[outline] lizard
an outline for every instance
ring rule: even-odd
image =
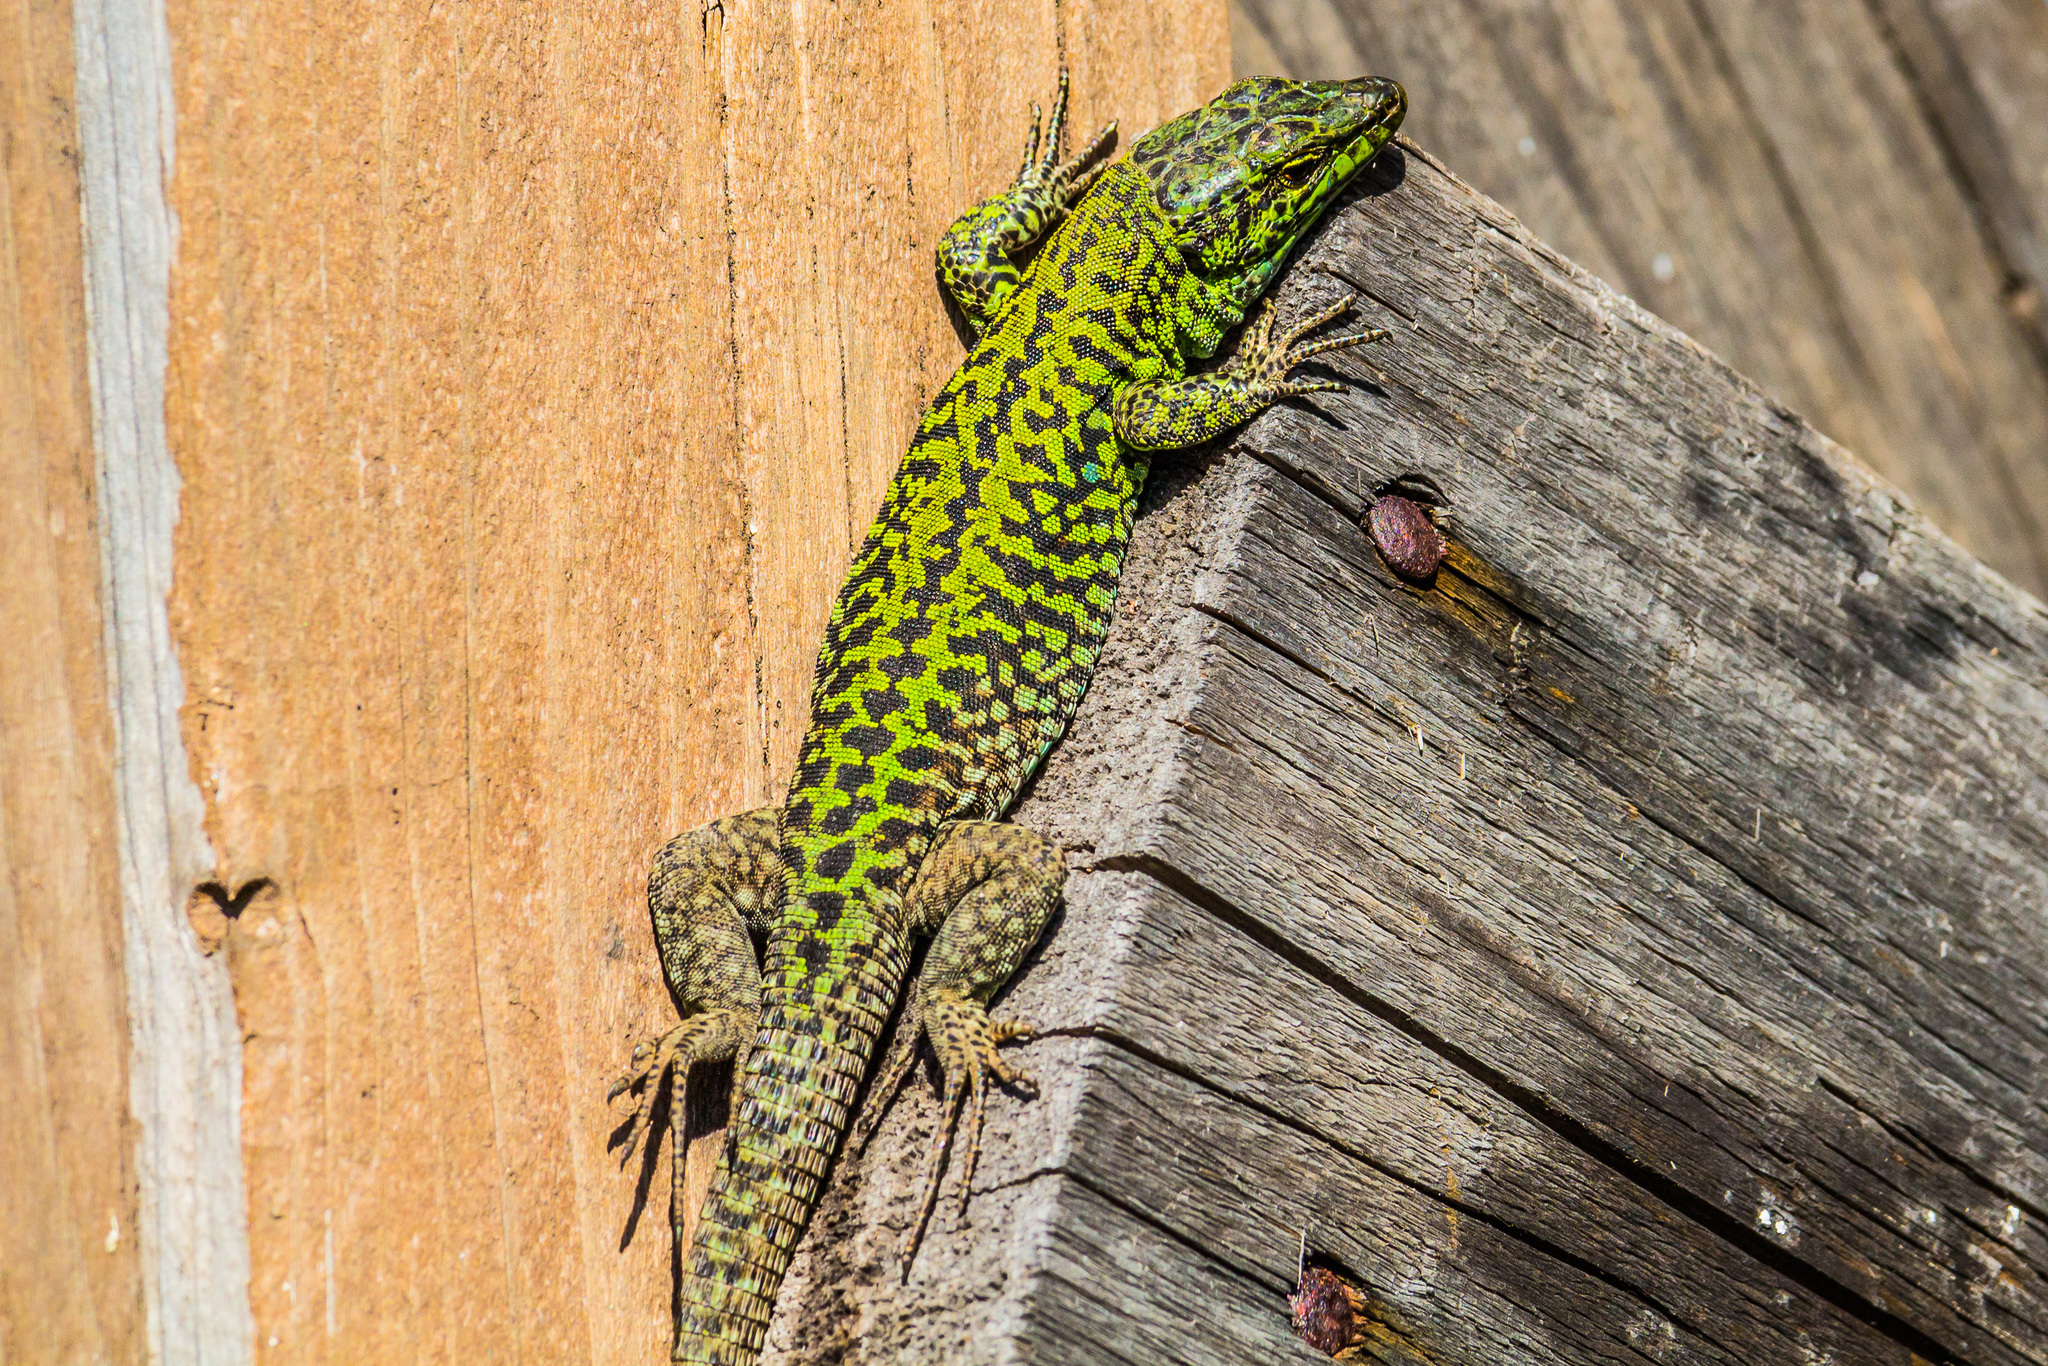
[[[989,1087],[1032,1084],[996,1047],[1030,1032],[986,1009],[1041,935],[1062,894],[1065,857],[1047,837],[1001,820],[1074,716],[1104,642],[1140,491],[1154,455],[1214,440],[1284,397],[1341,389],[1335,380],[1290,378],[1309,358],[1380,339],[1374,330],[1305,339],[1351,307],[1351,297],[1280,329],[1269,301],[1227,365],[1197,373],[1270,286],[1295,244],[1400,125],[1407,98],[1396,82],[1247,79],[1139,139],[1127,159],[1107,161],[1114,122],[1071,159],[1061,157],[1069,82],[1063,69],[1041,156],[1037,109],[1016,181],[955,221],[937,246],[938,273],[973,336],[967,357],[929,404],[832,608],[816,668],[810,719],[785,801],[679,834],[657,854],[648,885],[653,934],[681,1023],[638,1047],[607,1099],[631,1089],[644,1097],[624,1140],[631,1154],[662,1075],[703,1061],[735,1062],[731,1124],[688,1248],[680,1210],[672,1211],[678,1270],[673,1361],[745,1366],[758,1360],[779,1288],[847,1128],[879,1036],[902,996],[899,1040],[928,1042],[940,1065],[942,1110],[905,1266],[931,1210],[949,1148],[966,1107],[969,1179]],[[932,941],[915,983],[906,971],[915,938]]]

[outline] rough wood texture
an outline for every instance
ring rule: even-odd
[[[2048,349],[2048,120],[2048,7],[2025,0],[1867,0],[1942,142],[1965,193],[1974,202],[1996,257],[2007,271],[2006,290],[2010,307]]]
[[[180,151],[171,190],[182,231],[171,309],[170,437],[184,480],[172,638],[188,682],[184,732],[220,865],[194,924],[231,967],[245,1047],[244,1141],[258,1360],[656,1360],[668,1335],[667,1169],[617,1171],[603,1092],[637,1039],[672,1017],[647,927],[643,882],[652,852],[673,832],[779,795],[802,730],[817,642],[831,595],[929,394],[962,354],[932,278],[932,244],[954,215],[1013,175],[1033,102],[1049,99],[1062,55],[1072,67],[1079,127],[1117,116],[1132,136],[1227,82],[1226,16],[1212,2],[983,5],[246,5],[179,0],[170,9]]]
[[[0,1072],[7,1094],[0,1124],[0,1361],[141,1363],[144,1345],[121,947],[122,924],[102,608],[72,72],[71,5],[13,0],[0,13],[0,341],[0,796]]]
[[[1155,481],[1098,686],[1021,816],[1074,851],[1067,910],[1008,1004],[1049,1031],[1023,1051],[1045,1094],[1000,1099],[965,1210],[955,1176],[906,1284],[894,1269],[936,1103],[918,1086],[895,1103],[872,1148],[843,1162],[786,1294],[770,1361],[1313,1361],[1283,1319],[1301,1236],[1370,1294],[1373,1356],[1389,1362],[2048,1362],[2048,930],[2048,615],[1774,400],[1558,256],[1410,146],[1320,238],[1319,262],[1371,290],[1364,317],[1396,335],[1351,366],[1359,391],[1286,411]],[[180,143],[172,197],[183,229],[168,332],[170,440],[185,479],[170,623],[187,684],[184,737],[220,865],[191,900],[191,948],[228,965],[247,1054],[242,1113],[256,1357],[267,1360],[659,1359],[667,1331],[666,1164],[613,1173],[601,1091],[634,1040],[668,1016],[639,893],[649,853],[672,831],[773,795],[796,744],[812,648],[835,579],[926,394],[959,354],[928,270],[932,237],[1013,166],[1022,106],[1072,61],[1082,123],[1117,113],[1131,134],[1221,85],[1222,16],[1209,7],[709,9],[281,8],[185,0],[171,14]],[[9,460],[7,623],[50,647],[0,688],[4,716],[7,772],[7,1066],[33,1078],[61,1022],[101,1070],[122,1024],[109,921],[50,950],[36,916],[104,904],[112,798],[95,787],[94,612],[52,507],[94,518],[61,402]],[[72,1187],[7,1195],[61,1231],[53,1334],[8,1353],[140,1355],[132,1253],[87,1265],[98,1214],[128,1194],[127,1145],[111,1076],[82,1090],[40,1080],[0,1140]],[[1405,475],[1448,500],[1453,561],[1427,589],[1388,576],[1357,527],[1372,490]],[[1926,293],[1983,406],[1917,389],[1878,425],[1951,423],[1976,479],[2031,428],[2001,407],[1944,290]],[[7,314],[8,433],[39,347],[65,349],[63,300]],[[19,843],[58,777],[86,813],[48,846]],[[1341,286],[1301,270],[1282,293],[1291,311]],[[9,143],[10,224],[23,223],[20,139]],[[34,856],[63,876],[62,903],[19,871]],[[233,1361],[246,1342],[193,1339],[192,1358]],[[16,291],[50,288],[13,243]],[[24,1318],[11,1241],[2,1313]],[[67,1144],[42,1119],[101,1126]]]
[[[2048,1362],[2048,627],[2048,609],[1972,560],[1861,464],[1693,343],[1552,252],[1408,144],[1333,222],[1281,290],[1285,309],[1308,310],[1351,280],[1391,339],[1353,363],[1353,393],[1271,413],[1223,455],[1169,473],[1147,502],[1103,674],[1020,817],[1066,841],[1076,866],[1063,922],[1005,1005],[1052,1034],[1023,1050],[1047,1094],[999,1103],[965,1226],[947,1226],[900,1289],[890,1272],[934,1104],[922,1089],[899,1102],[870,1157],[846,1163],[810,1259],[809,1317],[784,1315],[791,1357],[911,1361],[972,1339],[971,1359],[1088,1362],[1315,1360],[1284,1322],[1301,1239],[1356,1277],[1374,1308],[1371,1360],[1443,1363]],[[1379,562],[1359,524],[1373,491],[1399,478],[1439,491],[1454,549],[1432,585],[1404,585]]]
[[[1415,99],[1406,131],[1520,216],[1537,235],[1728,358],[1902,487],[1945,529],[2023,588],[2048,593],[2048,202],[2048,8],[2035,0],[1600,0],[1571,4],[1509,0],[1240,0],[1232,13],[1238,70],[1311,76],[1373,72],[1403,79]]]

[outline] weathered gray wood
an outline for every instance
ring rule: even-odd
[[[1478,1281],[1505,1281],[1504,1303],[1527,1303],[1566,1319],[1585,1301],[1623,1297],[1627,1324],[1650,1322],[1693,1360],[1757,1361],[1783,1349],[1789,1329],[1845,1361],[1908,1360],[1900,1347],[1691,1220],[1676,1218],[1664,1203],[1357,999],[1332,989],[1327,970],[1291,946],[1267,945],[1147,878],[1132,874],[1114,919],[1121,968],[1088,1026],[1129,1054],[1116,1065],[1129,1074],[1137,1061],[1154,1064],[1123,1084],[1134,1091],[1164,1067],[1175,1085],[1203,1087],[1201,1124],[1185,1121],[1173,1130],[1224,1155],[1239,1145],[1263,1151],[1280,1138],[1311,1149],[1307,1167],[1353,1169],[1352,1193],[1313,1203],[1314,1192],[1286,1179],[1245,1199],[1268,1231],[1315,1230],[1318,1245],[1354,1261],[1391,1263],[1397,1240],[1415,1243],[1412,1259],[1456,1266]],[[1115,1173],[1147,1168],[1107,1164],[1093,1180],[1115,1189]],[[1363,1204],[1375,1212],[1361,1231],[1355,1211]],[[1170,1114],[1195,1106],[1154,1105]],[[1098,1119],[1086,1132],[1116,1127]],[[1532,1282],[1554,1291],[1529,1295]]]
[[[1165,472],[1140,522],[1118,622],[1091,698],[1019,817],[1067,843],[1075,870],[1063,919],[1005,1005],[1050,1032],[1022,1050],[1045,1094],[997,1101],[966,1224],[943,1212],[906,1286],[893,1273],[936,1106],[921,1087],[899,1100],[868,1155],[845,1161],[776,1333],[786,1360],[1314,1361],[1284,1322],[1300,1239],[1353,1275],[1373,1306],[1377,1360],[1449,1362],[2048,1362],[2048,610],[1967,556],[1859,463],[1699,347],[1540,244],[1410,145],[1383,162],[1280,289],[1289,314],[1356,283],[1388,341],[1345,364],[1354,389],[1262,418],[1228,451]],[[1372,493],[1398,478],[1439,490],[1453,554],[1432,585],[1397,581],[1358,527]]]
[[[1995,254],[2008,271],[2007,302],[2016,315],[2048,347],[2048,119],[2048,6],[2033,0],[1969,0],[1965,3],[1936,3],[1932,0],[1874,0],[1873,8],[1953,162],[1958,179],[1992,237]]]
[[[171,284],[177,225],[164,191],[167,171],[176,161],[171,43],[161,0],[81,0],[72,7],[80,186],[107,687],[112,733],[129,1052],[122,1059],[94,1058],[95,1067],[124,1067],[128,1078],[145,1337],[152,1362],[220,1366],[249,1361],[253,1350],[247,1196],[241,1159],[243,1062],[232,988],[225,963],[204,954],[187,927],[186,900],[217,865],[179,720],[188,697],[167,614],[182,482],[165,427]]]
[[[1301,76],[1395,75],[1412,91],[1408,133],[1517,213],[1540,237],[1728,358],[1908,492],[1944,528],[2023,587],[2048,593],[2048,349],[2027,314],[2039,292],[2040,225],[2048,220],[2048,21],[2038,0],[1602,0],[1568,4],[1491,0],[1239,0],[1237,65]]]

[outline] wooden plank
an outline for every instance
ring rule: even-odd
[[[1210,3],[854,8],[725,3],[669,16],[636,8],[410,4],[290,10],[183,0],[169,9],[180,147],[172,192],[182,234],[172,314],[170,428],[184,487],[171,622],[189,698],[184,732],[225,890],[252,894],[220,932],[246,1046],[245,1139],[256,1351],[263,1360],[653,1359],[669,1336],[668,1169],[614,1171],[603,1091],[637,1040],[672,1016],[647,929],[642,884],[653,849],[679,829],[777,796],[802,728],[817,637],[847,556],[929,395],[961,353],[930,273],[935,238],[961,209],[1013,175],[1031,104],[1049,99],[1062,54],[1074,69],[1078,124],[1120,116],[1132,130],[1207,98],[1227,79],[1223,9]]]
[[[0,674],[0,840],[7,876],[0,884],[0,1069],[9,1094],[0,1122],[0,1359],[12,1363],[143,1362],[145,1353],[133,1137],[128,1120],[127,1038],[120,888],[103,627],[73,80],[71,5],[15,0],[0,17],[0,127],[7,129],[0,175],[0,630],[8,655]]]
[[[1284,1284],[1290,1228],[1354,1266],[1426,1266],[1485,1285],[1484,1310],[1466,1311],[1456,1331],[1439,1322],[1437,1335],[1461,1343],[1461,1359],[1493,1360],[1548,1322],[1609,1345],[1558,1352],[1567,1357],[1626,1350],[1648,1332],[1688,1359],[1750,1361],[1795,1358],[1805,1347],[1844,1361],[1907,1361],[1906,1349],[1684,1215],[1362,1001],[1344,994],[1342,982],[1286,941],[1259,942],[1260,929],[1228,908],[1203,909],[1141,874],[1121,874],[1118,889],[1089,890],[1090,900],[1111,900],[1118,970],[1077,1026],[1116,1047],[1098,1060],[1078,1132],[1090,1184],[1160,1215],[1194,1246],[1216,1249],[1220,1232],[1181,1220],[1181,1209],[1215,1213],[1219,1203],[1184,1189],[1133,1190],[1131,1172],[1225,1171],[1243,1203],[1257,1279]],[[1324,1190],[1289,1176],[1286,1166],[1343,1174]],[[1177,1159],[1147,1162],[1117,1145],[1165,1149]],[[1245,1151],[1264,1153],[1264,1178],[1244,1168]]]
[[[1956,173],[1961,122],[1928,118],[1926,90],[1865,0],[1511,4],[1480,0],[1451,6],[1395,0],[1244,0],[1239,29],[1257,41],[1242,46],[1298,76],[1388,73],[1410,85],[1409,134],[1519,214],[1538,235],[1729,359],[1897,483],[1953,536],[2024,588],[2048,593],[2048,358],[2011,307],[2008,263],[2024,256],[2024,233],[1986,236],[1982,203],[1999,223],[2020,221],[2018,197],[1978,191]],[[2019,90],[2048,52],[2025,46],[2035,28],[1984,16],[1953,21],[1983,48],[1991,31],[2005,39],[2007,85]],[[1996,106],[2032,145],[2026,94]]]
[[[1360,731],[1349,745],[1320,710],[1282,724],[1249,701],[1301,699],[1303,680],[1281,689],[1219,679],[1189,723],[1221,738],[1189,772],[1180,810],[1160,818],[1161,859],[1343,958],[1364,988],[1557,1112],[1618,1159],[1669,1175],[1673,1197],[1789,1252],[1817,1287],[1849,1291],[1966,1360],[2030,1359],[2044,1351],[2041,1115],[2033,1096],[2043,1072],[2041,929],[2024,910],[2048,892],[2043,609],[1975,568],[1854,463],[1675,336],[1549,255],[1479,201],[1458,202],[1429,163],[1411,156],[1399,215],[1347,216],[1325,241],[1335,267],[1373,290],[1398,338],[1372,360],[1380,388],[1330,406],[1338,426],[1281,414],[1250,438],[1329,498],[1275,498],[1211,609],[1270,644],[1259,673],[1288,657],[1327,677]],[[1456,510],[1459,569],[1428,596],[1363,591],[1391,585],[1347,520],[1378,481],[1412,471],[1434,480]],[[1327,861],[1300,857],[1304,830],[1271,831],[1261,860],[1248,827],[1285,794],[1331,832]],[[1379,913],[1309,929],[1300,906],[1354,904],[1362,891]],[[1340,849],[1393,840],[1392,858],[1338,862]],[[1279,731],[1296,754],[1259,762],[1252,741]],[[1275,877],[1282,847],[1303,871]]]
[[[1047,1096],[998,1101],[969,1213],[1008,1268],[962,1284],[991,1349],[1040,1361],[1289,1359],[1283,1306],[1302,1232],[1367,1292],[1381,1361],[2040,1361],[2048,1358],[2048,1146],[2039,1087],[2048,1070],[2048,944],[2036,913],[2048,892],[2048,609],[1968,558],[1871,472],[1695,345],[1531,239],[1517,223],[1410,147],[1388,160],[1282,287],[1283,311],[1304,311],[1351,280],[1370,291],[1361,316],[1395,335],[1345,368],[1359,387],[1262,418],[1229,453],[1173,472],[1148,500],[1103,672],[1019,818],[1062,839],[1077,870],[1058,932],[1005,1004],[1053,1035],[1023,1050]],[[841,1325],[875,1323],[928,1290],[898,1290],[888,1267],[932,1103],[913,1091],[839,1180],[860,1190],[859,1210],[813,1239],[843,1250]],[[1439,489],[1454,542],[1449,566],[1423,588],[1389,574],[1358,525],[1372,491],[1405,476]],[[1014,1226],[984,1216],[1016,1190],[1037,1192]],[[950,1243],[920,1257],[914,1287],[962,1254]],[[916,1360],[889,1337],[859,1359]]]
[[[1925,0],[1877,0],[1871,7],[1939,135],[1958,179],[1975,206],[2007,273],[2007,305],[2045,348],[2048,343],[2048,176],[2041,171],[2048,163],[2048,8],[2023,0],[1971,0],[1967,3],[1935,4]]]

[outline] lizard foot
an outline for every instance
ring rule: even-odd
[[[1044,125],[1036,104],[1020,170],[1009,187],[972,208],[948,229],[937,246],[937,262],[943,283],[965,315],[975,336],[1023,281],[1015,256],[1048,236],[1096,181],[1115,136],[1116,124],[1111,122],[1074,156],[1062,161],[1069,88],[1068,76],[1063,68],[1049,126]]]
[[[1023,162],[1012,186],[1012,195],[1031,205],[1054,222],[1083,195],[1107,163],[1099,160],[1115,135],[1117,124],[1112,120],[1077,154],[1063,163],[1058,158],[1063,140],[1070,79],[1062,66],[1050,124],[1045,131],[1044,150],[1040,157],[1041,131],[1039,110],[1035,104]]]
[[[1311,393],[1340,391],[1345,387],[1336,381],[1291,381],[1287,374],[1294,368],[1319,355],[1369,344],[1385,339],[1387,331],[1376,329],[1337,335],[1299,346],[1302,338],[1351,309],[1358,296],[1351,294],[1302,320],[1275,337],[1276,310],[1270,299],[1248,332],[1232,369],[1265,397],[1274,399]]]
[[[937,1201],[939,1183],[964,1102],[967,1106],[967,1153],[961,1180],[961,1203],[964,1211],[979,1154],[987,1091],[997,1081],[1036,1094],[1036,1083],[1027,1071],[1010,1066],[998,1053],[998,1044],[1033,1038],[1031,1027],[1014,1020],[992,1020],[978,1001],[952,992],[937,990],[926,993],[920,1013],[923,1030],[937,1054],[944,1080],[941,1114],[926,1167],[923,1198],[902,1255],[902,1273],[906,1276]]]
[[[627,1070],[612,1083],[605,1096],[608,1105],[630,1091],[639,1098],[629,1119],[622,1142],[622,1167],[635,1151],[655,1105],[661,1076],[672,1068],[733,1057],[753,1034],[754,1022],[735,1009],[716,1009],[691,1016],[663,1035],[642,1040],[634,1049]]]

